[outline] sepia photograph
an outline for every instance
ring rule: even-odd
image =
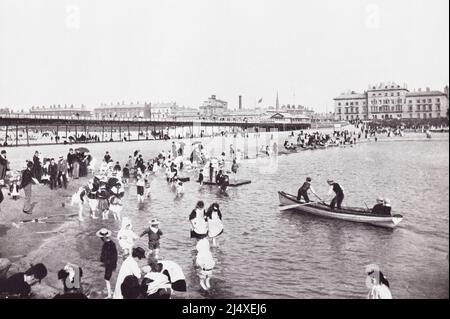
[[[445,0],[258,0],[0,0],[0,304],[12,299],[172,299],[173,309],[161,300],[165,308],[181,317],[204,315],[208,317],[273,316],[280,310],[270,300],[339,299],[449,299],[449,2]]]

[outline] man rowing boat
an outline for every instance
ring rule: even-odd
[[[308,194],[308,190],[310,190],[312,194],[314,194],[321,202],[322,200],[321,199],[316,193],[311,184],[312,179],[309,177],[308,176],[305,182],[298,191],[297,200],[301,201],[302,196],[306,203],[308,203],[310,202]]]
[[[338,183],[334,182],[335,181],[330,179],[326,182],[331,186],[327,196],[331,196],[334,191],[335,195],[330,204],[331,210],[335,210],[334,209],[336,205],[338,209],[341,209],[341,205],[344,198],[344,194],[343,189]]]

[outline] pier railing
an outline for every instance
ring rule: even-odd
[[[68,116],[50,115],[34,114],[12,113],[0,114],[0,119],[15,119],[46,120],[54,120],[77,121],[100,122],[137,122],[172,123],[174,122],[179,123],[198,123],[202,122],[213,123],[219,123],[252,124],[299,124],[304,123],[309,124],[312,122],[308,119],[292,122],[286,121],[281,121],[270,119],[264,119],[238,120],[230,118],[214,119],[201,117],[194,119],[177,119],[176,117],[163,119],[153,119],[137,117],[110,117],[112,118],[105,117],[101,118],[88,116]]]
[[[50,132],[50,137],[59,137],[55,140],[50,139],[50,144],[57,143],[62,136],[68,138],[69,134],[75,138],[81,136],[87,137],[93,134],[97,137],[97,142],[105,142],[126,140],[131,142],[136,132],[138,133],[137,140],[141,140],[141,133],[145,135],[145,140],[149,140],[152,135],[159,135],[159,138],[173,138],[189,136],[206,136],[210,130],[212,134],[228,132],[247,132],[290,131],[307,129],[311,127],[311,122],[284,122],[273,120],[248,121],[242,120],[204,119],[187,120],[165,119],[152,120],[144,118],[109,118],[101,119],[93,117],[73,116],[67,116],[9,113],[11,114],[0,114],[0,144],[7,146],[31,145],[35,139],[35,134]],[[168,130],[174,130],[170,136]],[[38,140],[43,139],[39,136]]]

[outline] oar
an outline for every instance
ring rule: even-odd
[[[366,207],[368,212],[370,212],[370,208],[368,206],[365,201],[363,201]]]
[[[310,203],[297,204],[289,205],[280,207],[279,209],[282,211],[291,209],[299,207],[308,205],[316,203],[314,202],[308,202]]]

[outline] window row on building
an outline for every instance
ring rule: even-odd
[[[449,98],[449,91],[448,86],[444,88],[444,92],[438,91],[431,91],[428,87],[425,91],[420,90],[411,92],[405,86],[401,86],[391,82],[387,85],[383,84],[376,86],[370,86],[368,90],[362,94],[354,92],[344,93],[334,99],[335,105],[335,120],[350,120],[359,119],[363,120],[405,118],[435,118],[446,117],[447,113]],[[386,97],[395,97],[393,98],[384,98]]]

